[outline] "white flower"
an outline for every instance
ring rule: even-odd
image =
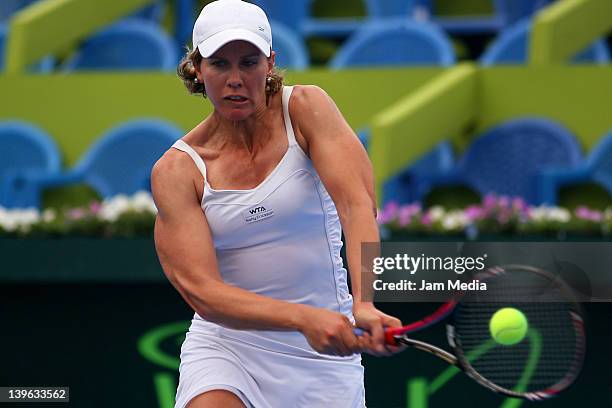
[[[19,229],[22,230],[29,230],[33,224],[40,222],[40,215],[37,209],[33,208],[19,209],[8,209],[0,208],[0,227],[11,232]]]
[[[529,209],[529,213],[531,220],[538,222],[552,221],[557,222],[566,223],[570,221],[571,217],[571,213],[567,209],[559,207],[539,206],[541,207],[532,207]]]
[[[465,228],[468,224],[468,220],[464,212],[460,210],[453,210],[446,214],[442,219],[442,225],[445,230],[461,230]]]
[[[120,194],[108,199],[103,201],[101,205],[101,209],[99,214],[102,219],[108,221],[113,222],[117,220],[119,216],[130,209],[130,203],[129,199],[126,195]]]
[[[154,214],[158,212],[151,195],[145,191],[140,191],[132,196],[131,201],[131,207],[135,210],[141,212],[150,212]]]
[[[428,213],[430,218],[432,222],[436,222],[441,220],[444,216],[445,215],[445,211],[443,207],[438,205],[431,207],[431,208]]]
[[[549,214],[550,219],[557,222],[566,223],[570,221],[571,217],[571,213],[566,209],[558,207],[553,207],[555,208],[552,208]]]
[[[56,211],[52,209],[48,209],[44,210],[41,217],[44,222],[50,222],[56,219]]]

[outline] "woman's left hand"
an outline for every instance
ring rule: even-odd
[[[371,302],[361,302],[354,305],[353,312],[356,326],[364,330],[364,333],[360,336],[363,340],[364,347],[363,351],[376,356],[389,356],[404,350],[406,346],[396,346],[390,345],[385,342],[384,327],[401,327],[402,324],[400,320],[392,316],[386,314],[377,309]]]

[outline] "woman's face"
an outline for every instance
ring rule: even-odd
[[[245,41],[233,41],[223,46],[208,58],[203,59],[198,71],[198,80],[204,83],[207,96],[211,101],[216,111],[229,120],[236,121],[244,120],[255,112],[265,109],[266,105],[266,97],[265,93],[266,77],[272,71],[274,64],[274,51],[268,59],[255,45]]]

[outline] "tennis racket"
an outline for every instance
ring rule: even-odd
[[[451,299],[426,318],[400,328],[389,328],[385,330],[385,341],[391,345],[404,345],[430,353],[459,368],[478,383],[496,392],[507,396],[532,400],[542,400],[556,395],[571,385],[577,377],[582,367],[585,351],[585,336],[582,310],[571,290],[562,280],[548,272],[531,266],[510,265],[488,269],[475,275],[473,279],[487,284],[487,291],[459,291]],[[497,343],[492,337],[489,327],[490,319],[498,309],[510,307],[520,310],[527,319],[529,328],[524,338],[518,343],[510,346]],[[453,353],[408,336],[437,323],[448,317],[447,338]],[[363,329],[355,328],[356,335],[363,334]]]

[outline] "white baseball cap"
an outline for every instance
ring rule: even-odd
[[[194,25],[193,34],[193,48],[197,47],[201,55],[206,58],[211,56],[218,49],[229,42],[237,40],[243,40],[251,43],[256,46],[269,58],[272,45],[272,38],[270,24],[264,11],[256,5],[239,0],[217,0],[206,5],[202,10]]]

